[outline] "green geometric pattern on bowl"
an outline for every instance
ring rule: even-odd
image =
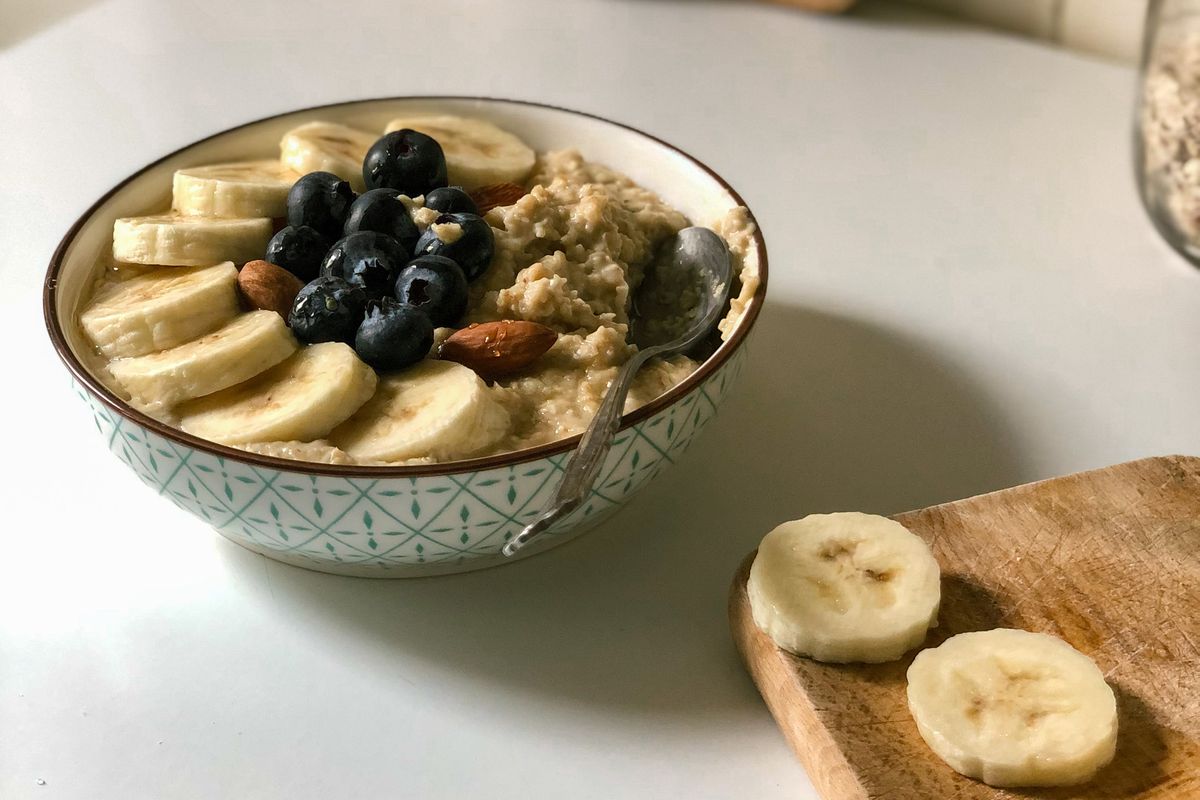
[[[445,475],[379,478],[323,476],[266,468],[200,451],[167,439],[113,412],[80,384],[75,384],[76,393],[90,406],[97,426],[113,453],[157,493],[212,525],[224,536],[264,555],[308,568],[337,573],[397,577],[466,571],[499,563],[501,546],[533,518],[553,493],[571,451],[496,469]],[[612,513],[676,459],[712,417],[743,367],[747,351],[744,344],[708,380],[657,414],[618,434],[587,502],[521,554],[541,551],[586,530]]]

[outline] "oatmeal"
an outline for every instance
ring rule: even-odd
[[[262,375],[212,395],[178,404],[179,397],[195,397],[170,384],[156,397],[153,383],[133,397],[119,379],[120,361],[99,372],[116,392],[165,422],[256,453],[323,463],[422,463],[506,452],[559,440],[583,431],[620,366],[636,351],[630,342],[631,301],[663,244],[689,222],[680,212],[624,175],[570,150],[527,155],[504,139],[514,156],[501,162],[509,194],[525,193],[514,202],[485,211],[481,219],[468,211],[445,210],[448,203],[467,202],[449,192],[344,192],[347,202],[339,207],[337,175],[307,172],[290,190],[293,197],[315,182],[333,208],[333,223],[315,215],[307,233],[297,224],[291,198],[280,209],[292,223],[268,242],[241,241],[238,253],[264,249],[270,261],[308,281],[294,301],[284,352],[310,344]],[[545,327],[545,344],[497,377],[438,359],[440,345],[458,329],[517,319]],[[719,334],[728,339],[759,285],[753,223],[744,207],[715,220],[702,220],[728,243],[738,281]],[[650,361],[636,376],[624,410],[644,405],[684,380],[699,364],[685,355]],[[202,321],[203,334],[219,323],[232,327],[234,285],[214,289],[212,274],[230,276],[232,268],[173,267],[175,284],[195,280],[219,310],[216,322]],[[247,412],[262,407],[280,419],[278,441],[244,441]],[[451,184],[459,174],[487,175],[487,164],[458,165],[471,151],[444,149]],[[382,163],[380,174],[389,175],[389,153],[371,155],[391,137],[415,134],[403,127],[372,146],[364,164]],[[230,384],[209,379],[207,362],[192,355],[196,386]],[[107,270],[95,296],[112,297],[117,282]],[[348,133],[339,139],[338,157],[353,162],[346,143],[361,141]],[[354,386],[320,386],[326,374],[336,374]],[[367,384],[360,359],[366,359],[379,375]],[[258,186],[255,209],[270,204],[270,194]],[[306,422],[288,427],[292,403]],[[154,357],[170,370],[173,349]],[[517,191],[512,185],[516,169],[528,170]],[[271,167],[280,182],[295,180],[277,167]],[[235,407],[241,422],[222,427]],[[172,264],[169,254],[152,256],[155,264]],[[121,332],[104,329],[104,345]],[[325,139],[338,133],[323,125]],[[329,238],[344,233],[330,250]],[[287,162],[299,174],[305,165]],[[424,269],[405,278],[404,269]],[[225,197],[221,208],[237,207]]]
[[[1160,41],[1155,48],[1147,65],[1142,91],[1141,134],[1143,192],[1153,212],[1161,215],[1182,240],[1181,245],[1200,253],[1200,32],[1190,32],[1181,37]]]

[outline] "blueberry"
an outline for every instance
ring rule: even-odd
[[[265,260],[290,272],[303,281],[309,281],[318,276],[321,263],[329,248],[329,240],[313,228],[305,226],[296,227],[288,226],[278,231],[269,241],[266,249]]]
[[[416,258],[402,269],[396,279],[394,295],[400,302],[415,306],[425,313],[436,327],[454,326],[465,312],[468,300],[468,283],[462,270],[457,263],[445,257],[434,255],[424,255]]]
[[[427,194],[430,190],[447,185],[447,170],[443,150],[436,140],[422,133],[409,129],[401,129],[384,135],[369,149],[363,163],[363,178],[368,189],[385,187],[395,189],[411,197]]]
[[[384,298],[380,302],[372,304],[357,331],[354,342],[355,349],[361,359],[379,371],[397,370],[422,360],[428,353],[434,341],[434,327],[427,315],[415,306]]]
[[[300,290],[294,302],[288,321],[295,336],[301,341],[310,344],[329,341],[354,342],[356,332],[364,317],[367,301],[366,293],[359,286],[354,286],[339,278],[321,277],[309,283]]]
[[[488,270],[494,251],[494,235],[490,226],[478,215],[463,213],[441,214],[417,241],[416,255],[441,255],[454,261],[461,267],[469,282],[477,279]],[[441,228],[457,224],[459,230]]]
[[[427,207],[443,213],[453,213],[462,212],[479,215],[478,207],[468,193],[461,186],[448,186],[435,189],[426,194],[424,202]]]
[[[340,278],[365,290],[369,298],[377,299],[392,291],[396,276],[402,267],[412,256],[392,237],[373,231],[360,231],[346,236],[336,242],[328,252],[321,266],[321,275]]]
[[[390,236],[397,240],[407,253],[411,253],[419,236],[419,232],[406,207],[398,198],[400,194],[397,190],[388,188],[371,189],[358,197],[350,207],[344,227],[344,233],[349,234],[361,231],[373,231]]]
[[[307,226],[313,228],[332,240],[341,235],[344,221],[349,208],[356,196],[348,182],[331,173],[325,172],[311,172],[299,178],[289,191],[287,199],[287,221],[292,227]]]

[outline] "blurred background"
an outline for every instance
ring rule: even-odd
[[[1137,58],[1148,0],[902,0],[909,4],[953,15],[1081,51],[1131,63]]]
[[[906,4],[954,16],[1116,60],[1133,62],[1136,58],[1147,0],[872,0],[862,4],[869,7],[890,3]],[[24,0],[0,0],[0,47],[11,45],[60,18],[98,4],[98,0],[44,0],[34,3]],[[817,7],[838,7],[853,4],[853,0],[778,0],[778,2]]]

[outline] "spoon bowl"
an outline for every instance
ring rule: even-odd
[[[723,240],[707,227],[690,227],[682,230],[661,247],[658,257],[648,270],[632,301],[631,341],[641,350],[663,346],[675,352],[687,352],[711,330],[728,303],[731,280],[731,264],[727,248]],[[696,338],[676,344],[674,340],[683,339],[690,333]]]

